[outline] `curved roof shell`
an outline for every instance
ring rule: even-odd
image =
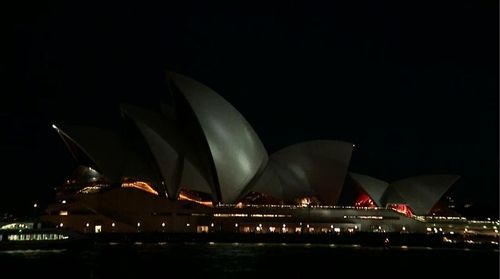
[[[179,186],[177,190],[176,197],[181,189],[187,189],[196,191],[206,193],[211,195],[213,200],[217,200],[215,194],[212,190],[210,183],[206,179],[194,165],[191,161],[185,158],[183,161],[183,166],[181,180]]]
[[[145,152],[143,143],[138,142],[113,131],[103,129],[94,127],[80,126],[65,126],[64,128],[54,127],[62,138],[67,144],[69,149],[78,148],[78,152],[84,154],[94,163],[94,167],[109,180],[114,183],[120,183],[125,178],[148,181],[154,184],[158,193],[165,193],[164,189],[161,189],[162,181],[157,172],[156,165],[150,157],[148,152]],[[75,160],[79,161],[82,159],[74,155]],[[78,162],[87,166],[88,162]]]
[[[155,160],[165,186],[168,196],[176,199],[180,177],[179,173],[182,167],[181,155],[175,145],[175,139],[173,139],[173,135],[177,134],[173,124],[168,123],[163,115],[140,108],[128,105],[122,105],[122,113],[132,119],[144,138]]]
[[[298,196],[300,195],[300,191],[296,193],[292,193],[291,189],[286,190],[282,180],[278,173],[277,167],[279,168],[274,161],[270,159],[264,169],[261,173],[245,192],[242,193],[242,197],[252,191],[255,192],[264,193],[273,197],[288,201],[293,201],[294,197]]]
[[[296,144],[285,148],[271,155],[268,166],[265,170],[262,179],[258,179],[254,187],[254,191],[260,191],[288,201],[292,201],[298,198],[316,196],[323,204],[337,204],[344,181],[351,156],[353,147],[352,143],[343,142],[341,141],[317,140]]]
[[[61,137],[77,162],[83,165],[96,168],[100,173],[105,175],[111,182],[120,182],[121,180],[125,158],[123,150],[124,148],[122,138],[115,132],[95,127],[83,126],[71,126],[57,127],[52,125]]]
[[[392,194],[388,192],[386,200],[387,203],[405,203],[409,205],[415,213],[421,215],[428,214],[432,208],[446,192],[461,176],[456,175],[422,175],[404,179],[391,183],[390,188]]]
[[[168,78],[189,105],[193,112],[206,141],[206,147],[211,159],[214,179],[212,180],[219,193],[219,199],[224,203],[234,203],[239,197],[246,186],[264,167],[268,159],[266,150],[254,130],[241,114],[229,103],[210,88],[190,78],[174,73],[169,73]]]
[[[372,200],[374,201],[377,206],[383,206],[384,204],[383,197],[389,186],[388,182],[378,179],[365,175],[351,172],[349,174],[352,179],[357,182],[358,185],[362,188],[365,193],[369,195]]]

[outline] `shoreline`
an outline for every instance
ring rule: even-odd
[[[443,248],[499,250],[498,239],[491,237],[468,239],[457,237],[453,239],[443,235],[410,234],[392,233],[359,233],[342,235],[330,234],[305,234],[301,235],[273,234],[249,234],[227,233],[214,234],[166,233],[103,233],[99,234],[86,235],[97,244],[102,243],[132,244],[137,243],[143,244],[182,243],[206,243],[211,244],[215,243],[264,244],[293,244],[304,245],[311,244],[340,245],[363,247],[383,248],[398,247],[420,247]]]

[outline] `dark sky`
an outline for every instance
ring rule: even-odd
[[[309,1],[289,1],[259,7],[245,6],[239,4],[212,6],[206,4],[120,5],[103,4],[96,6],[80,4],[23,6],[2,10],[3,18],[10,19],[2,36],[0,68],[2,98],[0,151],[3,161],[0,195],[0,212],[25,212],[35,200],[42,201],[50,197],[52,187],[60,184],[75,166],[60,139],[50,127],[51,123],[117,125],[120,116],[118,105],[121,101],[152,106],[166,97],[163,70],[168,69],[188,75],[208,85],[232,103],[247,119],[258,133],[270,153],[291,144],[314,139],[339,139],[356,143],[350,170],[390,181],[414,175],[449,173],[463,176],[451,192],[460,200],[474,202],[498,215],[499,177],[498,151],[499,139],[498,104],[498,3],[494,1],[428,1],[405,1],[366,3],[351,1],[316,3]]]

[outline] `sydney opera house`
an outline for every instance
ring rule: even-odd
[[[167,78],[170,101],[153,108],[145,108],[129,105],[121,105],[122,124],[113,131],[95,127],[52,125],[77,163],[75,171],[64,183],[56,188],[57,201],[49,205],[42,218],[59,226],[85,232],[185,232],[200,233],[223,232],[256,233],[335,233],[362,231],[407,232],[424,232],[451,231],[456,229],[453,220],[461,220],[443,202],[445,194],[459,177],[455,175],[423,175],[390,182],[349,171],[349,164],[354,147],[353,143],[331,140],[319,140],[297,143],[269,155],[257,134],[243,116],[228,102],[208,87],[186,76],[169,72]]]

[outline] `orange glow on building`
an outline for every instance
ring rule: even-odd
[[[300,198],[298,201],[298,204],[301,206],[306,207],[311,204],[311,199],[308,197],[302,197],[304,198]]]
[[[312,205],[318,205],[320,204],[318,199],[315,197],[301,197],[303,198],[296,199],[296,201],[299,206],[306,207]]]
[[[158,195],[158,192],[153,189],[148,183],[140,181],[136,181],[134,182],[126,182],[122,183],[121,187],[126,188],[135,188],[152,194],[157,195]]]
[[[413,216],[414,214],[412,210],[408,205],[404,204],[389,204],[391,205],[387,205],[387,207],[392,209],[403,214],[404,214],[409,217]]]
[[[213,207],[213,205],[212,201],[206,201],[192,194],[191,191],[189,191],[181,190],[178,197],[178,200],[184,200],[194,202],[205,206],[212,207]]]
[[[370,207],[368,208],[376,207],[376,206],[374,202],[371,198],[370,196],[363,192],[362,191],[356,200],[355,199],[354,205],[357,207]]]

